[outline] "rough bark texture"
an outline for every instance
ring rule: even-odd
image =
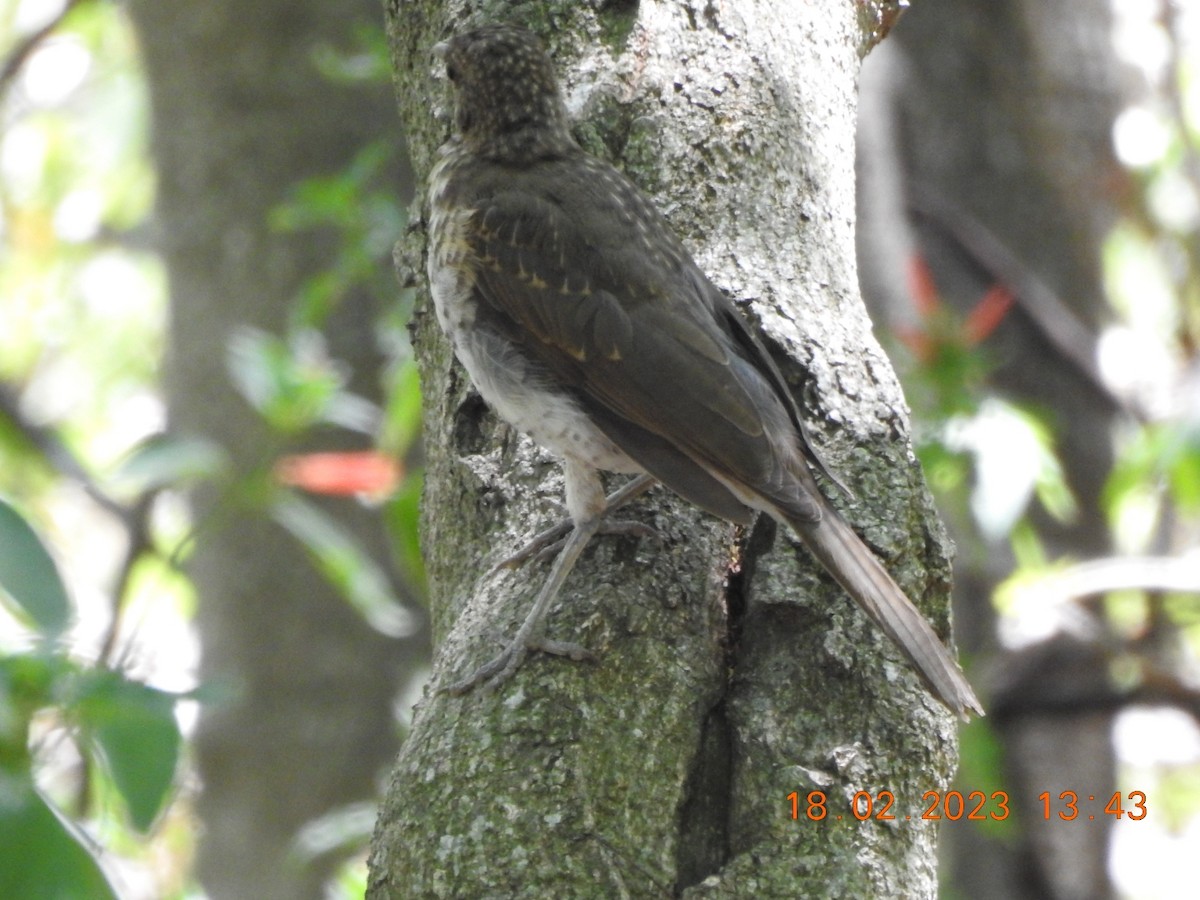
[[[1018,295],[1018,304],[980,349],[995,365],[988,389],[1048,414],[1057,435],[1064,474],[1080,506],[1077,519],[1064,523],[1033,513],[1050,555],[1080,559],[1107,554],[1110,543],[1100,497],[1112,462],[1111,434],[1121,411],[1053,333],[1056,328],[1077,334],[1087,359],[1106,310],[1099,254],[1102,239],[1113,222],[1122,175],[1110,148],[1111,123],[1119,106],[1119,72],[1111,44],[1109,4],[1104,0],[1046,4],[1035,0],[921,0],[864,64],[860,132],[859,255],[864,296],[881,327],[898,330],[922,325],[907,276],[913,259],[920,255],[936,280],[940,302],[965,317],[992,284],[1002,283]],[[982,828],[953,828],[953,886],[971,898],[1104,897],[1110,893],[1106,862],[1110,820],[1085,829],[1066,829],[1041,817],[1035,797],[1085,783],[1084,794],[1112,795],[1116,768],[1108,735],[1114,711],[1106,652],[1065,638],[1020,654],[995,653],[991,722],[1004,746],[1009,789],[1025,835],[1021,841],[993,839]],[[1006,542],[986,541],[964,507],[946,512],[957,547],[956,604],[963,646],[973,652],[996,652],[992,591],[1015,564]],[[997,267],[994,255],[973,253],[978,231],[1004,246],[1013,264]]]
[[[579,639],[599,654],[594,665],[535,657],[500,691],[457,698],[430,691],[421,703],[391,782],[373,844],[370,897],[933,896],[935,829],[919,819],[921,793],[944,786],[957,751],[953,724],[897,656],[789,536],[765,520],[742,535],[658,490],[632,513],[663,532],[662,543],[599,537],[576,569],[549,620],[550,637]],[[394,2],[388,6],[400,101],[418,173],[425,173],[450,124],[429,47],[464,24],[503,18],[540,30],[559,62],[577,135],[590,150],[612,159],[651,194],[704,267],[764,328],[835,466],[860,499],[836,498],[910,592],[944,627],[948,589],[947,549],[907,442],[905,414],[896,381],[872,337],[858,296],[853,251],[853,143],[857,47],[866,42],[852,2],[838,6],[752,2],[450,4]],[[467,384],[425,306],[415,326],[427,407],[428,471],[425,532],[436,640],[435,689],[483,661],[515,627],[547,569],[542,564],[493,574],[489,567],[560,516],[561,480],[556,462],[493,418]],[[856,791],[895,793],[898,822],[855,822],[848,804]],[[812,789],[828,792],[828,818],[810,822],[803,798]],[[400,266],[421,281],[420,234],[414,234]],[[801,819],[791,820],[788,793],[801,792]]]
[[[233,389],[224,365],[229,336],[246,324],[279,334],[301,283],[330,265],[336,244],[332,234],[283,234],[268,225],[268,215],[302,178],[338,173],[368,141],[386,134],[400,141],[389,91],[336,86],[316,70],[313,55],[317,44],[349,48],[355,22],[370,22],[379,12],[370,2],[165,3],[138,0],[130,5],[142,42],[152,99],[154,149],[159,181],[157,224],[170,277],[171,325],[168,370],[171,428],[180,434],[203,435],[224,445],[241,473],[270,464],[270,447],[286,451]],[[188,567],[198,593],[197,624],[203,647],[201,679],[224,687],[225,700],[204,706],[194,747],[203,791],[197,806],[204,827],[196,869],[210,897],[217,898],[319,898],[333,858],[303,863],[293,843],[302,824],[345,804],[373,797],[378,772],[397,747],[393,701],[404,673],[421,660],[421,641],[399,642],[374,633],[314,569],[301,546],[248,500],[203,491],[195,499],[195,520],[202,525]],[[329,324],[330,353],[354,366],[354,390],[378,398],[380,357],[372,333],[376,312],[356,293]],[[348,500],[326,507],[386,564],[389,549],[378,515]],[[326,449],[347,447],[364,439],[332,431],[312,439]]]

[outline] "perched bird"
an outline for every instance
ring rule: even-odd
[[[598,530],[608,506],[597,470],[642,475],[625,492],[632,494],[657,481],[704,509],[732,522],[749,523],[759,510],[791,526],[807,548],[904,652],[938,698],[958,715],[983,711],[969,684],[931,627],[818,488],[811,467],[822,469],[785,382],[756,335],[726,297],[710,282],[649,200],[620,171],[585,152],[572,138],[551,60],[532,33],[497,24],[461,33],[437,47],[456,95],[456,133],[441,149],[429,185],[429,277],[438,319],[477,389],[501,417],[565,460],[566,500],[574,526],[525,622],[501,655],[450,689],[460,691],[508,677],[532,646],[568,654],[582,652],[577,646],[534,641],[539,623],[587,540]]]

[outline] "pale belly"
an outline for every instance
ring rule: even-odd
[[[501,334],[480,324],[476,314],[473,286],[458,268],[437,266],[436,250],[430,254],[430,284],[439,323],[451,341],[456,356],[487,403],[508,423],[557,455],[575,460],[591,468],[620,473],[639,473],[644,470],[597,429],[572,397],[554,388],[552,376],[538,361],[530,358]]]

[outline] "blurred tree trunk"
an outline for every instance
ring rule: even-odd
[[[663,543],[600,537],[584,555],[547,622],[552,638],[577,638],[599,654],[595,665],[534,656],[500,691],[455,697],[433,691],[421,702],[394,774],[373,841],[369,897],[932,897],[936,890],[934,823],[920,821],[922,793],[944,787],[957,755],[954,724],[881,637],[786,533],[765,520],[742,535],[659,490],[630,512],[662,532]],[[449,112],[430,47],[467,22],[503,18],[534,25],[551,44],[582,143],[619,164],[649,191],[706,269],[762,325],[835,467],[857,493],[846,512],[944,629],[948,588],[947,549],[908,444],[902,400],[859,302],[853,251],[853,139],[861,4],[685,3],[606,4],[531,3],[489,16],[462,2],[390,2],[389,27],[402,113],[419,174],[449,131]],[[436,652],[433,686],[445,685],[485,660],[515,628],[547,569],[532,562],[516,573],[490,567],[561,515],[558,465],[486,410],[450,354],[425,300],[414,326],[427,408],[425,536]],[[896,822],[854,822],[849,803],[857,791],[894,793]],[[401,256],[402,275],[423,285],[422,233]],[[826,818],[809,820],[808,793],[826,793]],[[790,818],[792,791],[799,793],[799,820]]]
[[[130,7],[142,41],[153,110],[153,143],[158,175],[157,223],[170,278],[171,326],[167,371],[171,426],[175,433],[207,436],[224,446],[242,474],[269,463],[269,449],[280,442],[233,389],[224,366],[229,338],[238,327],[249,325],[280,334],[301,284],[331,266],[338,241],[332,231],[282,234],[268,226],[268,215],[301,179],[341,171],[368,142],[383,137],[402,145],[387,87],[338,86],[317,70],[315,55],[320,46],[350,50],[357,26],[378,20],[373,2],[175,2],[135,0]],[[421,660],[422,637],[397,642],[372,630],[317,572],[298,543],[251,503],[203,490],[194,499],[194,519],[201,527],[188,568],[197,588],[202,680],[230,688],[229,697],[203,706],[196,741],[196,759],[203,788],[197,807],[204,826],[196,867],[211,898],[300,900],[318,897],[335,858],[302,861],[293,844],[298,829],[316,816],[374,795],[380,768],[395,751],[398,731],[392,707],[400,684]],[[381,393],[373,301],[362,291],[347,298],[328,324],[329,353],[353,367],[352,390],[378,401]],[[325,506],[386,566],[389,546],[378,515],[349,500]],[[311,440],[323,449],[353,448],[367,439],[332,430]],[[407,175],[394,183],[397,198],[411,189]]]
[[[896,333],[923,327],[908,273],[918,260],[929,268],[940,303],[966,317],[991,287],[1001,284],[1015,294],[1018,302],[980,348],[994,364],[988,390],[1049,414],[1067,481],[1079,505],[1078,517],[1062,523],[1035,509],[1030,513],[1051,557],[1092,558],[1111,550],[1100,496],[1112,462],[1112,432],[1121,410],[1095,376],[1094,345],[1107,309],[1100,262],[1101,242],[1114,221],[1122,175],[1111,151],[1111,128],[1120,100],[1108,0],[1048,4],[1032,0],[921,0],[864,64],[859,145],[859,261],[864,297],[881,327]],[[1009,789],[1025,833],[1022,842],[987,840],[979,828],[954,828],[954,886],[971,898],[1098,898],[1110,895],[1106,863],[1110,816],[1076,830],[1043,819],[1037,794],[1071,789],[1108,798],[1116,787],[1111,732],[1114,705],[1106,655],[1099,647],[1062,635],[1020,654],[998,653],[990,687],[992,724],[1004,746]],[[958,553],[955,566],[956,610],[966,649],[995,651],[994,587],[1015,565],[1007,543],[982,537],[965,506],[946,510]]]

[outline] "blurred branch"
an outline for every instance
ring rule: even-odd
[[[1173,672],[1156,667],[1147,666],[1142,671],[1142,684],[1129,696],[1127,705],[1165,705],[1174,707],[1189,714],[1196,722],[1200,723],[1200,692],[1185,678]]]
[[[1064,602],[1068,602],[1121,590],[1141,590],[1160,592],[1200,593],[1200,560],[1193,554],[1176,557],[1119,557],[1100,559],[1074,565],[1056,574],[1045,587]]]
[[[126,518],[127,538],[126,549],[119,568],[117,579],[112,592],[112,615],[102,640],[97,661],[100,666],[108,666],[112,661],[120,629],[122,600],[127,594],[136,562],[144,553],[153,547],[149,531],[149,516],[157,491],[150,490],[141,494],[135,501]]]
[[[47,37],[56,30],[73,9],[87,0],[66,0],[59,14],[17,44],[6,58],[0,71],[0,95],[7,92],[12,82],[28,58]]]
[[[19,398],[9,386],[0,384],[0,415],[7,419],[20,434],[40,453],[50,466],[66,477],[76,482],[96,504],[121,522],[127,530],[132,530],[131,512],[127,507],[110,497],[94,480],[79,462],[71,451],[61,440],[54,430],[34,423],[25,414],[21,407]]]
[[[1119,408],[1131,413],[1126,403],[1112,392],[1102,377],[1096,359],[1097,338],[1079,320],[1058,295],[987,227],[962,206],[932,188],[915,186],[909,196],[909,205],[912,211],[930,221],[954,241],[998,282],[1008,287],[1015,297],[1017,304],[1054,348]]]

